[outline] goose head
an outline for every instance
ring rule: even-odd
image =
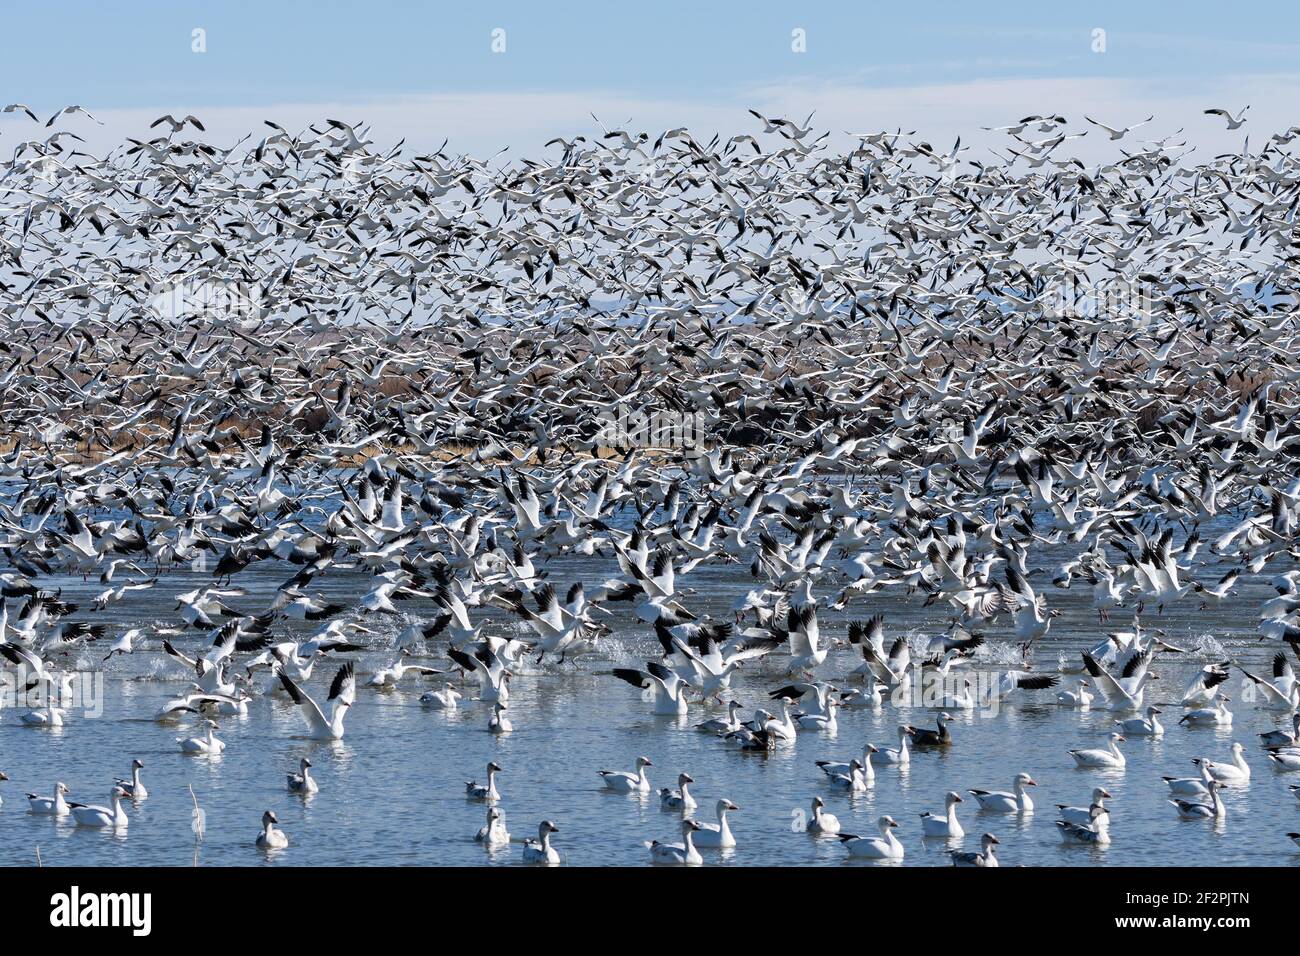
[[[265,828],[275,824],[278,824],[278,819],[274,812],[267,810],[262,816],[262,823]]]
[[[313,766],[312,762],[308,759],[304,757],[300,762],[300,766],[303,772],[309,769]]]
[[[5,781],[9,780],[8,776],[4,772],[0,771],[0,781]]]
[[[70,791],[66,784],[59,782],[56,786],[55,790],[56,794],[62,794],[66,795],[70,793]]]
[[[723,798],[718,800],[716,805],[716,809],[719,816],[728,811],[739,811],[740,807],[728,799]]]
[[[952,715],[946,712],[938,714],[937,723],[941,726],[954,721],[955,719]]]
[[[1111,798],[1110,792],[1104,788],[1098,787],[1092,791],[1092,804],[1099,805],[1103,799],[1107,799]]]
[[[636,766],[638,771],[646,767],[654,766],[652,762],[648,757],[641,756],[636,759]]]
[[[1037,786],[1036,783],[1028,773],[1018,773],[1015,779],[1015,784],[1020,787],[1031,786]]]
[[[885,834],[890,830],[899,826],[899,825],[891,816],[885,815],[878,819],[878,826],[881,832]]]
[[[695,782],[693,778],[689,774],[682,772],[684,773],[679,774],[678,783],[679,788]]]
[[[490,762],[486,768],[489,775],[498,772],[503,772],[502,767],[495,762]]]
[[[143,769],[144,765],[142,761],[138,759],[133,759],[132,764],[132,768],[136,770]]]
[[[819,796],[815,796],[812,801],[812,806],[815,813],[825,806],[824,800]]]
[[[540,823],[538,832],[541,839],[545,840],[549,834],[559,832],[559,829],[552,821],[546,820]]]
[[[962,797],[957,793],[951,791],[946,794],[945,801],[945,806],[949,809],[955,807],[955,805],[964,801]]]
[[[983,833],[981,840],[982,849],[987,853],[991,846],[1000,845],[1000,842],[997,837],[990,833]]]

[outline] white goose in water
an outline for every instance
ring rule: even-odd
[[[1076,843],[1096,845],[1107,845],[1111,842],[1108,827],[1095,827],[1063,820],[1059,820],[1054,823],[1060,831],[1063,841]]]
[[[526,839],[523,846],[523,862],[555,865],[561,862],[560,854],[550,841],[551,834],[560,831],[551,821],[544,821],[539,825],[538,840]]]
[[[627,793],[650,793],[651,787],[646,768],[654,765],[648,757],[641,756],[636,759],[636,770],[632,772],[627,772],[604,770],[597,771],[605,788],[610,790]]]
[[[496,773],[503,772],[500,765],[491,761],[487,766],[487,781],[483,784],[472,781],[465,782],[465,790],[468,798],[486,802],[495,802],[501,798],[496,783]]]
[[[871,759],[872,755],[878,753],[877,747],[867,742],[863,748],[862,754],[859,760],[845,763],[822,760],[816,761],[816,765],[830,778],[849,774],[854,762],[858,763],[861,768],[862,775],[869,785],[874,782],[875,774]]]
[[[308,725],[311,739],[336,740],[344,736],[344,720],[348,710],[354,704],[356,685],[353,662],[349,661],[341,666],[332,681],[328,697],[334,704],[328,720],[319,704],[283,671],[279,672],[280,681],[292,699],[299,707]]]
[[[268,809],[262,816],[262,828],[255,841],[257,847],[266,850],[286,848],[289,844],[288,837],[284,832],[276,827],[278,820],[275,814]]]
[[[813,798],[811,806],[812,818],[807,827],[807,832],[815,834],[837,835],[840,831],[841,826],[838,818],[824,810],[825,804],[821,797],[817,796]]]
[[[1000,866],[993,848],[1001,843],[992,833],[984,833],[981,839],[981,851],[968,851],[950,850],[948,853],[955,867],[970,867],[993,868]]]
[[[26,794],[31,812],[35,814],[65,816],[70,813],[70,807],[65,798],[70,791],[64,783],[58,781],[54,789],[54,795],[50,797],[43,797],[33,794]]]
[[[513,725],[507,714],[507,705],[504,701],[498,700],[493,702],[493,711],[489,718],[488,731],[493,734],[498,735],[513,733]]]
[[[1069,806],[1058,804],[1057,807],[1061,821],[1097,828],[1106,827],[1109,823],[1109,812],[1105,806],[1104,801],[1111,798],[1110,792],[1104,788],[1098,787],[1092,791],[1090,806],[1086,807]]]
[[[291,792],[303,795],[313,794],[319,791],[318,784],[311,775],[310,771],[313,765],[310,760],[304,757],[300,761],[300,768],[297,773],[287,773],[287,789]]]
[[[1292,715],[1293,728],[1291,732],[1280,730],[1275,730],[1259,734],[1261,745],[1267,748],[1292,748],[1300,746],[1300,711]]]
[[[1238,742],[1234,742],[1231,747],[1232,756],[1230,764],[1206,760],[1203,763],[1205,771],[1215,780],[1221,783],[1232,784],[1245,784],[1250,781],[1251,769],[1244,757],[1244,746]]]
[[[1148,706],[1146,710],[1146,716],[1115,721],[1124,735],[1138,737],[1159,737],[1164,735],[1164,728],[1157,716],[1163,712],[1155,706]]]
[[[1087,681],[1080,679],[1077,683],[1077,691],[1061,691],[1057,696],[1057,703],[1062,706],[1086,710],[1090,708],[1095,697],[1089,690],[1089,685]]]
[[[959,803],[963,802],[963,798],[955,792],[948,792],[945,798],[945,810],[942,815],[927,811],[920,814],[924,836],[931,837],[958,838],[964,836],[964,831],[957,818],[956,808]]]
[[[728,703],[728,714],[726,718],[713,718],[696,724],[695,729],[703,732],[721,735],[734,732],[740,729],[742,722],[739,718],[739,713],[743,706],[737,701],[733,700]]]
[[[1199,819],[1212,818],[1217,820],[1226,817],[1226,809],[1219,792],[1224,785],[1216,781],[1211,781],[1209,787],[1210,803],[1177,799],[1170,799],[1168,802],[1177,809],[1179,816],[1185,819]]]
[[[988,812],[1013,813],[1033,813],[1034,805],[1025,788],[1037,785],[1030,775],[1022,772],[1014,778],[1013,792],[994,792],[979,790],[969,790],[979,804],[981,810]]]
[[[1199,758],[1192,761],[1199,767],[1200,773],[1199,777],[1177,778],[1167,776],[1161,777],[1168,786],[1171,794],[1178,796],[1195,795],[1208,795],[1209,785],[1213,779],[1208,771],[1207,762]]]
[[[891,817],[886,815],[879,818],[877,822],[881,835],[877,837],[866,837],[842,833],[838,836],[847,852],[852,856],[888,860],[900,860],[904,858],[905,852],[903,845],[892,832],[899,824]]]
[[[213,756],[222,754],[227,744],[216,738],[215,734],[219,727],[215,721],[209,719],[202,722],[206,729],[206,735],[201,737],[176,738],[182,752],[190,754]]]
[[[141,772],[144,767],[143,762],[135,758],[132,762],[131,781],[118,779],[115,783],[124,790],[129,798],[137,802],[147,799],[148,791],[141,779]]]
[[[874,777],[870,780],[865,776],[863,766],[857,759],[853,759],[850,763],[846,773],[839,773],[829,774],[829,782],[832,787],[855,793],[865,792],[874,786]]]
[[[650,841],[645,844],[655,862],[685,865],[698,865],[704,862],[697,849],[694,841],[696,834],[701,828],[701,824],[692,819],[685,819],[681,823],[683,843],[662,843],[658,841]]]
[[[478,842],[491,846],[509,844],[511,837],[505,825],[503,814],[496,806],[488,808],[485,825],[476,832],[474,839]]]
[[[78,826],[107,828],[112,827],[119,828],[128,826],[129,820],[120,802],[127,794],[121,787],[114,786],[110,795],[110,807],[88,806],[73,804],[69,805],[72,813]]]
[[[877,750],[879,763],[890,765],[907,765],[910,761],[909,743],[913,729],[906,725],[900,725],[898,729],[898,737],[899,743],[898,747],[884,747]]]
[[[1226,703],[1231,699],[1221,695],[1216,700],[1213,706],[1191,710],[1184,714],[1178,723],[1193,726],[1228,726],[1232,724],[1233,718],[1232,712],[1227,709]]]
[[[430,691],[421,695],[420,702],[431,709],[456,710],[458,706],[458,702],[462,695],[449,683],[441,690]]]
[[[703,848],[733,848],[738,844],[729,826],[728,813],[741,810],[739,806],[727,799],[719,799],[715,806],[717,823],[698,821],[698,828],[694,835],[695,846]]]
[[[839,699],[831,697],[827,702],[827,714],[797,714],[794,719],[800,728],[807,730],[819,731],[834,735],[838,732],[836,713],[840,705]]]
[[[696,809],[698,804],[694,797],[689,791],[689,786],[695,782],[689,774],[682,772],[678,777],[677,781],[679,789],[661,788],[659,792],[661,807],[665,809],[686,811]]]
[[[1109,738],[1108,749],[1093,749],[1071,750],[1067,752],[1075,761],[1079,768],[1098,768],[1121,769],[1125,767],[1126,761],[1123,754],[1119,749],[1118,744],[1125,741],[1125,737],[1118,733],[1110,733]]]

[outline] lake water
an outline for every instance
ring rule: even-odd
[[[520,863],[520,842],[546,817],[561,828],[554,841],[570,865],[636,865],[650,862],[643,841],[681,839],[677,815],[661,810],[657,796],[640,798],[603,791],[597,769],[630,770],[638,753],[653,759],[653,786],[673,785],[680,770],[694,776],[703,819],[713,820],[713,801],[725,796],[743,808],[731,817],[739,845],[734,851],[705,851],[706,864],[848,864],[840,842],[799,832],[799,814],[820,794],[848,832],[873,833],[875,817],[886,812],[900,821],[907,865],[947,865],[946,842],[921,839],[920,812],[941,811],[946,790],[1009,789],[1017,771],[1033,774],[1038,813],[1025,817],[981,814],[971,798],[958,808],[970,850],[987,829],[999,836],[1002,865],[1295,865],[1300,856],[1285,832],[1300,829],[1300,805],[1288,789],[1300,776],[1275,773],[1254,736],[1290,720],[1245,700],[1238,672],[1226,685],[1237,720],[1232,728],[1190,729],[1177,725],[1185,682],[1205,661],[1230,656],[1264,673],[1280,645],[1256,639],[1257,607],[1272,591],[1255,579],[1222,605],[1201,612],[1193,599],[1143,620],[1194,653],[1157,656],[1154,703],[1167,702],[1164,739],[1129,739],[1123,773],[1078,770],[1065,750],[1102,746],[1115,715],[1058,708],[1053,691],[1025,695],[993,716],[958,713],[950,752],[917,752],[906,771],[878,768],[874,790],[852,798],[827,786],[815,760],[856,756],[865,741],[894,745],[899,722],[932,726],[935,712],[921,707],[841,712],[837,737],[806,732],[768,756],[733,751],[691,725],[721,711],[694,705],[686,720],[652,716],[636,690],[607,674],[617,664],[638,666],[659,653],[649,629],[618,605],[602,652],[556,671],[519,674],[512,683],[513,734],[497,738],[486,731],[490,706],[467,698],[454,714],[425,709],[418,696],[441,680],[408,676],[398,692],[361,687],[342,742],[303,740],[304,722],[282,692],[258,697],[246,717],[220,719],[228,749],[219,760],[183,756],[174,740],[194,732],[193,720],[163,726],[151,718],[160,701],[184,690],[189,677],[151,635],[142,651],[107,664],[102,717],[72,716],[61,731],[24,728],[13,709],[0,710],[0,766],[12,779],[0,785],[0,863],[57,865],[459,865]],[[1229,814],[1224,826],[1179,820],[1160,777],[1193,775],[1192,757],[1227,759],[1232,741],[1244,742],[1254,774],[1249,787],[1224,791]],[[105,804],[113,777],[128,775],[132,757],[143,760],[150,799],[129,809],[131,824],[122,833],[102,832],[26,812],[25,791],[47,795],[61,779],[79,802]],[[1064,613],[1034,653],[1039,669],[1051,669],[1131,618],[1117,610],[1109,627],[1098,624],[1087,587],[1060,591],[1039,578],[1036,585]],[[819,614],[823,635],[842,636],[849,619],[885,612],[888,633],[935,634],[945,626],[942,612],[890,591],[857,600],[847,612]],[[1098,783],[1112,791],[1112,844],[1104,849],[1061,844],[1053,804],[1084,805]],[[120,627],[175,623],[173,594],[204,584],[211,576],[182,571],[163,577],[159,586],[95,617]],[[489,760],[501,763],[502,808],[516,843],[491,852],[472,841],[486,808],[464,796],[464,781],[483,778]],[[743,564],[693,572],[690,607],[726,619],[736,594],[754,585]],[[775,660],[760,662],[733,682],[734,695],[749,709],[786,681]],[[251,594],[232,603],[249,611],[265,605],[288,568],[264,563],[236,578]],[[591,592],[607,570],[602,560],[581,564],[565,557],[548,565],[558,591],[582,575]],[[254,847],[261,813],[274,809],[292,844],[271,856]],[[307,800],[287,793],[284,777],[304,755],[311,758],[321,792]],[[1004,620],[990,629],[977,669],[1012,658]],[[347,601],[364,593],[366,577],[339,573],[322,581],[322,593]],[[65,598],[88,604],[101,585],[59,578]],[[819,673],[837,679],[861,660],[847,650],[835,652]],[[324,660],[306,686],[321,701],[337,664]],[[359,671],[369,672],[393,659],[387,646],[357,656]],[[189,786],[205,813],[206,836],[196,846]],[[369,619],[390,641],[409,617]],[[77,665],[94,669],[104,652],[87,647]],[[428,618],[428,602],[415,601],[409,610]],[[177,641],[192,652],[201,634]],[[503,629],[519,625],[491,614]]]

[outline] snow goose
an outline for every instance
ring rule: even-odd
[[[503,815],[497,807],[493,806],[488,809],[485,825],[476,832],[474,840],[492,847],[510,843],[510,835],[506,828]]]
[[[496,762],[489,762],[486,769],[487,773],[487,781],[483,784],[473,781],[466,781],[465,786],[466,795],[471,799],[487,802],[495,802],[501,798],[496,783],[496,773],[503,772],[501,767]]]
[[[652,714],[684,716],[688,709],[686,693],[689,687],[674,671],[657,662],[647,662],[647,671],[624,668],[614,668],[612,675],[642,690],[653,689],[653,701]]]
[[[1111,842],[1108,828],[1099,828],[1058,819],[1055,824],[1060,831],[1064,842],[1069,842],[1093,845],[1106,845]]]
[[[874,745],[868,743],[864,745],[861,757],[858,762],[862,769],[863,776],[869,781],[873,781],[875,775],[871,760],[871,755],[879,752]],[[852,763],[846,763],[818,760],[815,764],[829,777],[834,777],[838,775],[846,775],[851,771]]]
[[[137,802],[147,799],[148,791],[141,779],[141,774],[144,764],[138,759],[133,759],[132,764],[131,777],[130,781],[118,779],[115,783],[124,790],[128,798]]]
[[[1191,710],[1185,713],[1179,722],[1191,726],[1227,726],[1232,724],[1233,714],[1227,709],[1226,704],[1231,698],[1221,695],[1216,698],[1214,706]]]
[[[841,707],[848,709],[864,709],[879,710],[883,704],[883,686],[873,680],[866,688],[853,688],[841,694],[840,703]]]
[[[1056,804],[1061,821],[1097,828],[1102,828],[1109,825],[1109,812],[1105,805],[1104,801],[1111,798],[1110,792],[1104,788],[1098,787],[1092,791],[1090,806],[1083,807]]]
[[[1081,768],[1100,768],[1121,769],[1125,767],[1126,763],[1124,756],[1119,749],[1118,744],[1125,741],[1125,737],[1118,733],[1110,733],[1108,749],[1093,749],[1071,750],[1066,752],[1075,760],[1077,766]]]
[[[605,788],[613,791],[627,793],[650,793],[651,785],[646,771],[647,767],[653,766],[652,761],[647,757],[641,756],[636,759],[636,770],[632,772],[603,770],[597,771]]]
[[[865,792],[874,786],[874,779],[868,780],[865,775],[863,765],[855,759],[850,762],[848,773],[837,773],[829,775],[829,782],[832,787],[856,793]]]
[[[797,714],[794,718],[800,728],[807,730],[824,732],[834,736],[838,731],[836,714],[841,702],[836,698],[830,698],[827,702],[827,714]]]
[[[923,832],[926,837],[961,838],[965,833],[957,818],[956,807],[958,803],[963,802],[963,798],[955,792],[948,792],[945,798],[945,810],[942,815],[927,811],[920,814]]]
[[[1272,663],[1272,680],[1260,677],[1237,665],[1239,669],[1256,690],[1262,693],[1264,703],[1269,709],[1290,712],[1294,711],[1300,703],[1300,685],[1289,662],[1283,653],[1275,653]]]
[[[907,765],[910,761],[909,742],[914,729],[907,725],[900,725],[898,729],[898,737],[899,743],[898,747],[882,747],[877,752],[880,763],[890,765]]]
[[[378,670],[371,677],[366,685],[388,689],[395,688],[406,674],[414,672],[428,676],[440,675],[445,672],[431,667],[406,663],[405,659],[411,655],[411,650],[403,649],[396,660],[389,667]]]
[[[283,671],[278,672],[281,683],[299,709],[308,725],[311,739],[338,740],[344,736],[344,720],[348,711],[355,701],[356,682],[353,662],[349,661],[340,666],[331,684],[328,700],[335,701],[328,719],[320,706],[291,678]]]
[[[127,826],[129,821],[120,801],[127,795],[122,788],[115,785],[110,793],[110,806],[88,806],[76,804],[69,804],[71,811],[78,826],[107,828],[112,827],[119,828]]]
[[[226,743],[216,738],[215,734],[219,727],[215,721],[208,719],[203,721],[203,725],[206,729],[206,735],[201,737],[177,738],[177,742],[182,752],[189,754],[212,756],[220,755],[226,747]]]
[[[448,682],[442,690],[428,691],[421,695],[420,700],[421,704],[432,709],[451,710],[456,710],[462,695]]]
[[[262,816],[262,828],[255,841],[257,847],[264,850],[282,849],[288,846],[289,842],[287,835],[281,830],[276,827],[278,820],[275,814],[267,809]]]
[[[833,815],[824,810],[825,804],[821,797],[817,796],[813,798],[811,806],[812,812],[812,818],[807,827],[807,832],[816,834],[837,835],[840,831],[840,821]]]
[[[1125,736],[1148,737],[1159,737],[1164,735],[1164,727],[1158,720],[1158,715],[1163,712],[1154,706],[1147,706],[1145,717],[1138,717],[1115,721]]]
[[[1204,761],[1205,771],[1215,780],[1221,783],[1232,784],[1242,784],[1250,782],[1251,770],[1244,757],[1244,746],[1238,742],[1234,742],[1231,747],[1232,756],[1230,763],[1222,763],[1208,760]]]
[[[695,809],[698,805],[696,799],[689,793],[689,785],[696,781],[688,774],[683,772],[677,777],[678,789],[664,787],[659,790],[660,805],[663,809],[684,811]]]
[[[658,841],[650,841],[645,844],[655,862],[684,865],[698,865],[704,862],[696,847],[694,841],[697,832],[702,828],[696,820],[684,819],[681,823],[683,843],[662,843]]]
[[[1088,690],[1089,685],[1087,681],[1080,679],[1077,683],[1078,689],[1074,691],[1061,691],[1057,696],[1057,703],[1062,706],[1070,707],[1085,710],[1089,709],[1094,699],[1094,695]]]
[[[489,718],[488,729],[491,734],[501,735],[513,732],[513,725],[507,714],[507,705],[504,701],[498,700],[493,702],[493,711]]]
[[[715,806],[717,823],[699,822],[694,837],[695,846],[702,848],[734,848],[737,844],[729,825],[728,812],[739,811],[741,808],[728,799],[719,799]]]
[[[1203,819],[1207,818],[1222,819],[1226,816],[1226,809],[1219,792],[1224,785],[1216,781],[1211,781],[1209,787],[1210,803],[1177,799],[1170,799],[1168,802],[1175,807],[1180,817],[1186,819]]]
[[[1228,661],[1218,663],[1206,664],[1191,680],[1180,702],[1184,708],[1197,708],[1210,706],[1218,693],[1217,688],[1229,678]]]
[[[287,773],[287,788],[290,792],[302,795],[309,795],[318,792],[319,788],[317,783],[311,775],[310,771],[313,765],[310,760],[304,757],[300,761],[300,768],[298,772]]]
[[[523,861],[529,863],[555,865],[561,862],[560,854],[550,841],[551,834],[559,832],[559,828],[550,821],[542,821],[539,825],[537,840],[527,838],[523,845]]]
[[[913,728],[911,736],[913,746],[920,747],[947,747],[952,745],[952,737],[947,726],[955,719],[945,711],[937,716],[937,730]]]
[[[904,847],[892,831],[899,825],[892,817],[886,815],[879,818],[877,822],[880,833],[880,837],[866,837],[843,833],[838,835],[849,856],[888,860],[901,860],[904,856]]]
[[[70,791],[64,783],[58,781],[54,789],[54,795],[50,797],[44,797],[33,794],[26,794],[26,798],[29,802],[30,812],[37,814],[61,816],[67,816],[70,812],[70,807],[65,798]]]
[[[1274,769],[1281,772],[1291,772],[1300,770],[1300,748],[1294,747],[1287,748],[1271,748],[1267,751],[1267,755]]]
[[[1192,760],[1200,768],[1200,777],[1176,778],[1167,776],[1161,777],[1169,788],[1171,794],[1178,796],[1197,795],[1208,795],[1210,783],[1213,779],[1208,771],[1207,762],[1201,759]]]
[[[984,833],[981,838],[981,851],[967,851],[951,850],[947,852],[955,867],[978,867],[991,868],[1000,866],[993,848],[1001,843],[992,833]]]
[[[1033,813],[1034,805],[1025,788],[1037,785],[1030,775],[1022,772],[1016,775],[1013,785],[1013,792],[994,792],[979,790],[969,790],[968,793],[975,797],[982,811],[1005,813]]]
[[[1300,745],[1300,711],[1292,715],[1293,729],[1291,733],[1281,730],[1275,730],[1259,734],[1262,745],[1267,749],[1295,747]]]
[[[737,701],[733,700],[728,703],[728,716],[724,718],[714,718],[696,724],[695,729],[702,732],[720,735],[734,732],[740,728],[742,723],[738,715],[743,706]]]

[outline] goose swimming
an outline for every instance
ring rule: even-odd
[[[898,737],[899,743],[897,747],[881,747],[877,752],[879,761],[883,764],[901,766],[910,763],[909,742],[914,729],[907,725],[900,725],[898,729]]]
[[[182,752],[189,754],[212,756],[220,755],[226,747],[226,743],[216,738],[215,734],[219,727],[215,721],[209,719],[203,721],[202,725],[206,728],[206,735],[201,737],[176,738]]]
[[[632,793],[650,793],[651,787],[646,768],[654,765],[648,757],[640,756],[635,760],[636,768],[634,772],[626,772],[603,770],[597,772],[600,777],[605,788],[619,792]]]
[[[1203,761],[1204,770],[1215,780],[1221,783],[1234,784],[1244,784],[1250,782],[1251,770],[1244,757],[1244,747],[1238,742],[1234,742],[1231,746],[1231,763],[1223,763],[1207,760]]]
[[[841,827],[838,818],[824,810],[825,803],[820,796],[812,798],[812,816],[807,828],[807,832],[815,834],[836,835],[840,832]]]
[[[955,867],[998,867],[999,863],[993,848],[1001,843],[992,833],[984,833],[981,838],[981,850],[977,852],[967,851],[949,850],[948,853]]]
[[[1011,813],[1016,812],[1024,814],[1033,813],[1034,803],[1024,788],[1037,785],[1030,775],[1022,772],[1016,775],[1013,784],[1013,792],[994,792],[979,790],[969,790],[979,804],[981,810],[989,812]]]
[[[452,711],[457,710],[458,702],[462,696],[449,682],[442,690],[429,691],[421,695],[420,700],[421,704],[432,709],[438,709]]]
[[[726,799],[719,799],[715,805],[717,823],[711,823],[700,821],[694,834],[694,843],[698,848],[734,848],[737,844],[729,825],[728,813],[741,810],[739,806]]]
[[[680,773],[677,779],[678,789],[662,788],[658,791],[662,809],[687,811],[697,808],[698,804],[694,797],[689,793],[689,785],[696,781],[687,773]]]
[[[37,814],[65,816],[71,812],[70,807],[65,798],[70,791],[64,783],[60,782],[55,785],[53,797],[43,797],[32,794],[26,794],[26,798],[29,804],[30,812]]]
[[[920,814],[924,836],[931,837],[959,838],[964,836],[964,830],[957,819],[956,810],[957,804],[963,802],[963,798],[955,792],[948,792],[945,797],[945,812],[941,815],[928,811]]]
[[[280,682],[300,710],[309,728],[309,735],[312,739],[337,740],[344,736],[344,720],[349,709],[354,703],[356,686],[353,662],[349,661],[340,667],[331,684],[328,700],[335,701],[328,719],[320,706],[295,681],[282,671],[279,672]]]
[[[945,711],[937,716],[937,730],[911,727],[911,741],[914,746],[921,747],[948,747],[952,745],[952,736],[947,726],[955,719]]]
[[[120,779],[116,781],[116,785],[123,789],[127,797],[133,801],[138,802],[147,799],[149,793],[141,779],[141,772],[145,765],[138,759],[132,759],[131,777],[129,781]]]
[[[1234,716],[1225,706],[1230,699],[1220,694],[1215,701],[1214,706],[1187,711],[1180,719],[1179,723],[1191,726],[1230,726]]]
[[[887,860],[900,860],[904,858],[905,852],[904,847],[892,831],[899,826],[891,817],[886,815],[879,818],[877,822],[880,833],[880,837],[864,837],[840,832],[839,838],[850,856]]]
[[[310,772],[313,765],[310,760],[304,757],[300,761],[299,772],[287,774],[287,788],[290,792],[305,795],[313,794],[319,791],[318,785]]]
[[[1157,718],[1162,712],[1158,707],[1148,706],[1146,710],[1146,716],[1115,721],[1125,736],[1148,737],[1159,737],[1164,735],[1164,728]]]
[[[1101,829],[1109,825],[1109,812],[1105,805],[1105,800],[1111,799],[1111,794],[1104,788],[1099,787],[1092,790],[1091,803],[1087,808],[1057,804],[1060,819],[1065,822]]]
[[[703,863],[703,858],[699,853],[694,842],[696,834],[701,828],[701,824],[692,819],[684,819],[681,823],[683,843],[662,843],[658,841],[650,841],[645,844],[655,862],[675,864],[698,865]]]
[[[1177,799],[1167,801],[1176,808],[1179,816],[1185,819],[1201,819],[1206,818],[1221,819],[1226,816],[1226,808],[1221,798],[1220,791],[1224,785],[1214,779],[1209,786],[1210,803],[1206,803]]]
[[[541,864],[556,865],[562,861],[558,850],[551,844],[550,836],[560,830],[550,821],[543,821],[539,826],[537,841],[529,838],[524,841],[522,854],[524,862]]]
[[[255,841],[256,846],[264,850],[282,849],[289,845],[288,837],[283,831],[277,828],[278,820],[275,814],[268,809],[262,816],[262,828]]]
[[[465,786],[465,792],[470,799],[493,803],[501,798],[496,783],[496,774],[503,771],[501,766],[494,762],[489,762],[486,769],[487,775],[486,783],[481,784],[474,781],[466,781]]]
[[[107,827],[122,828],[128,826],[129,820],[121,804],[122,799],[128,795],[122,788],[115,785],[110,793],[110,807],[70,804],[69,806],[78,826],[109,828]]]
[[[478,842],[491,846],[496,846],[508,844],[511,838],[505,824],[502,812],[496,806],[488,807],[485,825],[476,832],[474,839]]]
[[[1071,750],[1066,752],[1075,760],[1077,766],[1081,768],[1098,768],[1123,769],[1126,763],[1124,756],[1119,749],[1118,744],[1125,741],[1125,737],[1118,733],[1110,733],[1109,738],[1108,749],[1095,749]]]

